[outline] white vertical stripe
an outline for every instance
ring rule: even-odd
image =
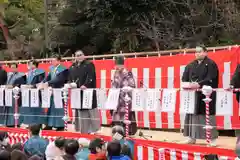
[[[101,70],[100,75],[101,75],[100,80],[100,88],[106,89],[106,70]],[[101,110],[101,114],[102,124],[107,124],[107,115],[105,110]]]
[[[138,88],[138,68],[132,68],[132,71],[133,77],[135,81],[136,88]],[[138,114],[136,113],[138,113],[136,110],[135,115],[135,116],[137,124],[138,124]]]
[[[180,68],[180,89],[182,85],[182,78],[186,65],[181,65]],[[187,114],[181,113],[180,116],[181,129],[185,128],[184,127],[184,125],[185,115]],[[180,100],[181,102],[181,99]]]
[[[225,88],[229,87],[230,81],[231,66],[231,62],[224,62],[224,72],[222,76],[223,80],[222,78],[223,84],[223,88]],[[224,117],[224,129],[232,129],[231,118],[232,117],[227,115],[225,116]],[[232,105],[231,107],[233,107]]]
[[[182,160],[188,160],[188,152],[186,151],[181,151],[182,153]]]
[[[174,67],[168,67],[168,78],[167,87],[170,88],[174,88]],[[172,113],[168,112],[168,128],[174,128],[174,113]]]
[[[114,79],[115,70],[111,70],[111,83]]]
[[[165,159],[165,152],[164,148],[159,148],[161,149],[158,149],[159,156],[159,160],[162,160],[162,158]]]
[[[201,160],[201,158],[200,153],[195,153],[194,151],[194,160]]]
[[[149,74],[149,68],[143,68],[143,88],[149,88],[149,77],[150,79]],[[149,112],[148,111],[144,111],[143,115],[144,127],[149,128],[150,127],[149,122]]]
[[[154,151],[153,147],[148,147],[148,160],[154,160]]]
[[[176,153],[176,151],[175,150],[171,150],[170,153],[170,160],[177,160]]]
[[[228,157],[224,156],[220,156],[219,159],[220,160],[228,160]]]
[[[161,81],[162,75],[161,68],[155,68],[155,88],[161,88]],[[161,111],[160,109],[155,112],[156,127],[157,128],[162,128],[162,120],[161,115]]]
[[[143,155],[143,147],[141,146],[137,146],[137,152],[138,160],[143,160],[144,156]]]

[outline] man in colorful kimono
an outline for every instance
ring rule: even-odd
[[[124,66],[124,58],[123,56],[119,56],[115,58],[116,69],[112,82],[112,88],[121,88],[129,86],[130,87],[134,88],[136,87],[134,79],[132,72],[127,70]],[[124,127],[125,128],[124,118],[125,118],[125,101],[124,101],[126,94],[131,98],[132,98],[132,93],[130,92],[125,91],[121,90],[120,93],[119,102],[116,111],[113,111],[113,120],[112,125],[120,125]],[[130,125],[129,126],[129,135],[134,135],[137,131],[137,127],[135,117],[135,112],[131,111],[131,100],[129,106],[129,121],[131,121]]]
[[[50,87],[54,89],[55,88],[60,88],[64,87],[64,84],[67,83],[68,79],[68,70],[65,66],[61,65],[61,57],[58,55],[56,55],[52,60],[52,66],[50,67],[50,71],[48,75],[44,80],[42,84],[40,84],[38,88],[41,89]],[[51,98],[50,107],[48,110],[47,126],[46,129],[52,128],[56,130],[63,130],[64,128],[64,123],[63,119],[64,115],[64,108],[59,108],[59,106],[55,106],[54,102],[54,98],[52,94]],[[62,99],[59,100],[62,101]]]
[[[6,88],[14,88],[16,86],[20,88],[21,85],[26,84],[26,75],[24,73],[18,72],[17,64],[16,63],[12,63],[14,64],[11,64],[11,71],[12,72],[8,73],[8,78],[6,86]],[[13,106],[5,106],[4,109],[4,123],[6,126],[13,127],[14,125],[14,111],[15,101],[13,97]],[[20,104],[21,100],[19,97],[18,102],[18,106],[22,105]]]
[[[39,124],[46,124],[46,118],[45,114],[44,109],[40,107],[40,103],[39,106],[39,107],[26,106],[22,106],[20,115],[21,117],[21,123],[26,124],[24,125]],[[38,69],[38,62],[33,60],[34,61],[31,61],[28,67],[29,68],[29,72],[27,74],[27,81],[26,85],[22,85],[22,89],[32,88],[36,88],[36,85],[42,82],[45,78],[45,71],[42,69]],[[31,98],[31,94],[30,92],[30,96]],[[39,91],[39,95],[40,96],[40,93]],[[41,98],[39,97],[39,99]]]

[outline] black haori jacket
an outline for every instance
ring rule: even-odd
[[[182,79],[183,82],[198,82],[201,87],[205,85],[210,86],[213,88],[218,88],[218,84],[219,72],[217,64],[212,60],[207,57],[205,57],[199,64],[198,60],[195,60],[186,66],[186,67],[183,74]],[[206,113],[206,105],[204,101],[203,100],[205,97],[199,90],[196,94],[195,110],[195,114],[198,115],[205,115]],[[216,92],[213,92],[210,98],[213,100],[210,103],[210,115],[215,115],[216,109],[215,102],[216,104]]]

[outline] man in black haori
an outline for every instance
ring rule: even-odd
[[[205,46],[201,45],[196,47],[196,51],[195,55],[197,59],[187,65],[183,74],[182,79],[183,82],[189,82],[189,88],[195,89],[197,88],[201,88],[205,85],[214,88],[218,88],[218,84],[219,72],[217,64],[214,61],[207,57],[207,50]],[[197,139],[206,139],[206,129],[203,128],[206,126],[206,106],[204,101],[205,95],[203,95],[201,91],[196,91],[195,108],[195,114],[186,114],[184,128],[184,136],[189,137],[184,143],[189,144],[195,144]],[[210,146],[216,146],[215,142],[218,137],[218,132],[216,128],[216,122],[215,113],[216,109],[215,104],[216,98],[216,94],[214,91],[210,97],[212,100],[209,107],[210,113],[210,124],[213,128],[211,130],[211,141]]]

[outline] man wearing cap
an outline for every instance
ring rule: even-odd
[[[183,84],[189,84],[186,85],[181,86],[186,89],[194,89],[201,88],[205,85],[214,88],[218,88],[218,84],[219,72],[217,64],[207,56],[207,50],[205,46],[201,45],[196,47],[196,54],[195,52],[196,59],[186,66],[183,74],[182,79]],[[183,143],[192,144],[196,143],[196,139],[206,139],[206,129],[204,128],[206,125],[206,106],[203,100],[206,97],[200,91],[196,91],[195,106],[195,114],[186,114],[184,128],[184,136],[188,137],[187,141]],[[213,128],[211,130],[211,146],[216,146],[215,142],[218,137],[218,133],[216,127],[216,120],[215,115],[216,107],[215,109],[216,94],[214,91],[210,97],[212,100],[209,107],[210,113],[210,124]]]
[[[96,92],[97,91],[93,90],[92,105],[91,109],[87,109],[83,108],[83,91],[86,89],[95,89],[96,87],[96,76],[95,67],[93,63],[85,59],[85,57],[84,53],[80,50],[75,52],[76,61],[72,65],[69,70],[69,83],[75,83],[77,88],[79,88],[82,90],[81,93],[81,104],[80,109],[76,109],[75,112],[75,127],[76,131],[83,133],[93,133],[97,132],[100,128],[100,117],[99,113],[97,109],[97,101]]]
[[[124,57],[122,56],[117,56],[115,59],[115,66],[116,70],[112,81],[112,88],[118,88],[129,87],[134,88],[136,87],[134,79],[132,72],[127,70],[124,65]],[[126,95],[127,94],[131,99],[132,97],[132,96],[131,92],[128,92],[121,90],[118,104],[117,109],[114,111],[113,112],[112,117],[113,115],[113,120],[112,124],[115,125],[120,125],[124,127],[125,128],[126,123],[124,123],[125,113],[125,103],[124,99]],[[129,121],[131,121],[131,123],[129,125],[129,135],[134,135],[137,131],[137,127],[135,117],[135,112],[131,111],[131,100],[129,106]]]

